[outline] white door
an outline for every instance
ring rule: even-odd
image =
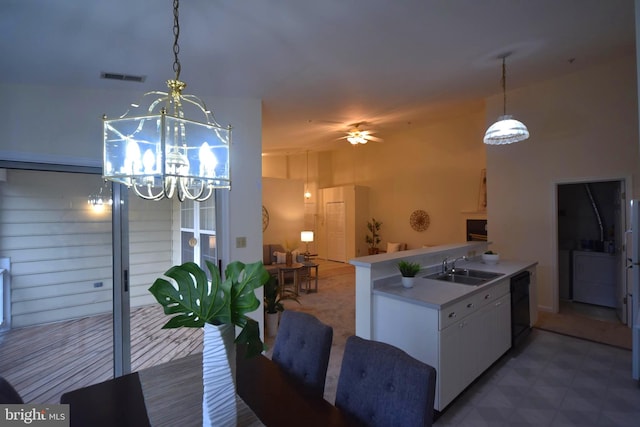
[[[327,259],[333,261],[346,262],[346,243],[345,230],[346,226],[345,203],[343,202],[330,202],[325,204],[327,237]]]

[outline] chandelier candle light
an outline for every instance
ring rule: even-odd
[[[107,182],[105,181],[97,193],[91,194],[88,198],[88,203],[94,210],[99,211],[104,210],[105,206],[112,206],[113,202]]]
[[[170,92],[151,91],[142,96],[144,103],[132,104],[128,111],[119,118],[109,120],[103,116],[104,143],[103,164],[103,178],[125,185],[143,199],[158,200],[175,196],[181,201],[188,199],[202,201],[210,198],[216,188],[230,189],[229,150],[231,139],[231,126],[223,127],[216,122],[212,113],[200,99],[193,95],[183,95],[182,91],[187,84],[179,80],[181,67],[178,57],[179,48],[178,41],[180,29],[178,18],[179,0],[174,0],[174,42],[173,46],[175,79],[166,81]]]
[[[499,117],[497,122],[490,126],[487,130],[484,137],[484,143],[488,145],[498,145],[509,144],[522,141],[528,139],[530,135],[526,126],[520,121],[513,119],[511,115],[507,115],[506,110],[506,67],[505,62],[510,53],[502,55],[502,78],[503,100],[503,115]]]

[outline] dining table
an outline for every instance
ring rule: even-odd
[[[198,353],[65,393],[61,397],[61,403],[70,405],[70,426],[115,427],[178,426],[185,427],[202,425],[202,406],[203,396],[202,373],[202,354]],[[238,427],[303,425],[309,427],[351,426],[358,425],[357,421],[322,397],[308,393],[305,389],[276,364],[264,355],[246,358],[244,345],[236,345],[236,385],[238,416]]]

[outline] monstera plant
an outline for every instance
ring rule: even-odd
[[[211,282],[208,281],[205,271],[192,261],[170,268],[164,275],[174,280],[175,284],[164,278],[158,278],[149,289],[159,303],[163,306],[165,314],[173,316],[162,328],[195,327],[204,327],[202,360],[203,368],[203,426],[235,426],[237,422],[237,408],[235,384],[235,344],[246,344],[246,357],[254,356],[266,349],[260,337],[259,324],[246,315],[258,308],[260,303],[254,291],[265,284],[270,276],[261,262],[246,264],[238,261],[230,263],[225,270],[225,280],[221,279],[215,264],[207,261],[206,266],[210,272]],[[240,334],[234,339],[236,326],[242,329]]]
[[[195,327],[203,327],[207,323],[218,326],[228,324],[234,325],[242,329],[235,342],[247,345],[247,356],[257,355],[264,350],[264,345],[260,337],[259,324],[245,314],[255,310],[261,305],[254,291],[265,284],[270,276],[261,261],[247,264],[237,261],[229,263],[225,271],[225,280],[221,279],[217,266],[206,260],[206,264],[211,276],[210,284],[204,271],[197,264],[190,262],[171,267],[164,275],[174,280],[177,287],[166,278],[157,278],[149,290],[163,307],[166,315],[175,315],[162,328]]]

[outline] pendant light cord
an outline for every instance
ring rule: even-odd
[[[174,0],[173,5],[174,24],[173,27],[174,40],[173,49],[174,58],[173,69],[176,74],[175,80],[179,81],[180,74],[181,70],[181,65],[178,58],[179,49],[180,50],[178,42],[180,30],[179,21],[179,11],[178,13],[179,5],[179,0]]]
[[[502,59],[502,79],[503,99],[503,116],[506,116],[506,86],[506,64],[505,66],[506,58],[506,54]]]

